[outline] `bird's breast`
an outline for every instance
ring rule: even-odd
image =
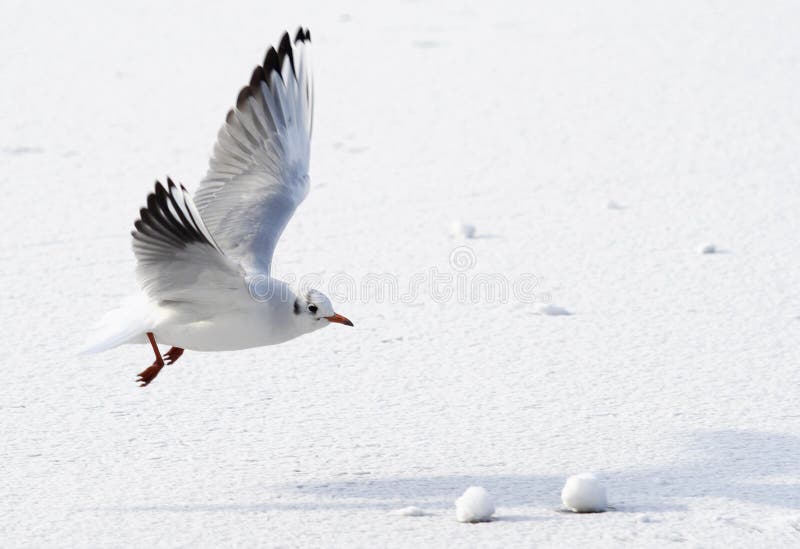
[[[254,302],[253,306],[208,314],[200,318],[196,310],[181,310],[178,306],[155,331],[156,340],[161,343],[197,351],[217,351],[236,350],[278,344],[289,340],[302,334],[291,317],[291,313],[289,307],[272,307],[268,305]]]

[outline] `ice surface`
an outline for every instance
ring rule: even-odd
[[[456,517],[459,522],[475,523],[478,522],[485,522],[490,520],[495,511],[494,504],[487,490],[482,487],[471,486],[455,501],[456,511]]]
[[[606,510],[607,506],[607,497],[605,488],[597,477],[591,473],[581,473],[568,478],[562,490],[561,495],[562,503],[569,509],[576,512],[583,513],[601,512]]]
[[[78,2],[1,2],[0,117],[0,334],[3,382],[0,386],[0,545],[7,547],[667,547],[797,547],[800,541],[800,422],[798,408],[800,144],[800,2],[687,1],[521,2],[103,2]],[[469,239],[475,265],[458,276],[498,275],[510,285],[508,299],[434,299],[427,285],[411,300],[332,296],[338,311],[354,321],[356,328],[329,328],[279,346],[232,353],[187,353],[145,390],[133,380],[154,359],[146,346],[123,347],[100,355],[74,357],[90,326],[136,287],[129,231],[155,180],[166,175],[196,189],[225,114],[280,31],[301,24],[312,29],[316,105],[311,157],[311,190],[277,246],[274,269],[279,277],[345,274],[360,284],[371,272],[405,290],[416,277],[445,271],[456,240],[447,237],[448,222],[461,216],[495,237]],[[580,516],[556,512],[566,476],[588,468],[602,472],[615,512]],[[503,511],[490,523],[471,528],[454,520],[453,499],[471,484],[487,488]],[[526,272],[574,316],[548,318],[515,297],[513,285]],[[710,240],[737,252],[698,258],[696,247]],[[413,503],[430,514],[417,520],[386,514]],[[604,209],[608,198],[628,206],[622,213]]]

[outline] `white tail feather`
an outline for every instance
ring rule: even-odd
[[[95,326],[79,354],[99,353],[127,343],[146,343],[146,333],[154,328],[154,313],[152,305],[144,296],[135,296],[125,300],[120,308],[111,311],[104,315],[100,322]]]

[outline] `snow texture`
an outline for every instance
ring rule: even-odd
[[[471,486],[455,501],[456,511],[456,517],[459,522],[473,523],[490,521],[495,511],[494,503],[486,489],[482,487]]]
[[[597,476],[591,473],[581,473],[568,478],[562,490],[561,495],[562,503],[569,509],[576,512],[583,513],[604,512],[607,507],[607,500],[606,489],[601,483]]]
[[[0,311],[3,381],[0,385],[0,544],[6,547],[80,547],[797,547],[800,543],[800,283],[800,154],[800,3],[792,1],[550,2],[155,2],[32,2],[0,1],[0,82]],[[428,289],[412,300],[332,296],[337,310],[353,320],[356,328],[328,328],[279,346],[228,353],[187,353],[143,390],[133,380],[154,359],[146,346],[126,346],[98,355],[74,356],[90,326],[136,288],[129,232],[156,178],[168,176],[194,190],[203,176],[218,129],[270,43],[302,23],[312,30],[316,98],[309,195],[288,226],[275,254],[276,276],[393,274],[404,288],[418,274],[450,272],[449,256],[461,243],[445,236],[450,219],[486,220],[487,237],[468,240],[475,266],[457,275],[498,274],[513,282],[526,272],[536,276],[535,293],[555,296],[575,314],[557,319],[536,313],[543,301],[434,299]],[[616,511],[583,515],[558,513],[564,478],[583,469],[601,474]],[[502,510],[491,523],[471,528],[454,520],[453,501],[470,485],[485,486]],[[711,239],[736,250],[708,261],[695,247]],[[407,520],[386,513],[413,503],[429,515]],[[611,197],[629,205],[620,216],[601,207]]]

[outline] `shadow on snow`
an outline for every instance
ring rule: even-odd
[[[686,449],[687,461],[645,469],[596,471],[607,485],[610,505],[618,512],[664,512],[686,510],[686,499],[698,497],[714,497],[800,510],[800,484],[785,479],[800,474],[800,438],[786,434],[750,431],[723,430],[696,433]],[[307,502],[269,502],[246,504],[233,503],[138,506],[113,508],[122,511],[163,511],[186,512],[302,510],[393,509],[406,505],[417,505],[425,509],[451,509],[456,498],[470,485],[483,486],[490,492],[499,508],[499,520],[536,520],[532,517],[517,515],[502,516],[503,507],[541,507],[556,510],[560,503],[560,491],[567,474],[575,473],[571,471],[560,476],[520,475],[455,475],[379,478],[360,478],[317,483],[275,485],[269,490],[308,496],[316,500]],[[773,482],[768,477],[781,477]]]

